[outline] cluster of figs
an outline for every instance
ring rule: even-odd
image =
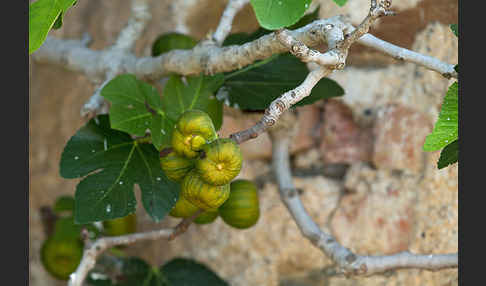
[[[208,114],[199,110],[193,109],[182,113],[178,119],[172,135],[171,148],[160,159],[161,166],[168,179],[181,183],[181,191],[177,202],[169,214],[174,217],[181,218],[192,217],[198,210],[202,211],[193,222],[200,224],[207,224],[214,222],[219,215],[227,225],[240,229],[249,228],[257,223],[260,214],[259,207],[258,193],[256,187],[251,181],[240,179],[233,180],[240,172],[242,165],[242,156],[239,146],[229,138],[218,138],[212,121]]]

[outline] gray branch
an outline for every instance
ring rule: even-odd
[[[97,239],[94,243],[87,243],[80,263],[75,272],[71,274],[68,284],[68,286],[81,286],[90,270],[93,269],[99,256],[108,249],[118,245],[126,245],[141,241],[152,240],[163,238],[168,238],[173,233],[174,229],[161,229],[148,232],[131,234],[127,235],[112,237],[105,237]]]
[[[237,13],[239,11],[247,4],[249,3],[249,0],[229,0],[227,5],[224,11],[217,28],[213,35],[213,39],[218,46],[222,46],[221,45],[226,37],[231,31],[232,25],[233,20]]]
[[[289,51],[277,38],[273,32],[250,42],[240,45],[235,45],[224,47],[218,47],[211,41],[203,41],[191,50],[173,50],[156,57],[137,57],[129,52],[118,58],[120,62],[118,66],[119,73],[132,73],[141,79],[147,79],[156,80],[171,73],[175,73],[183,75],[196,75],[200,73],[211,74],[230,71],[244,67],[258,60],[264,59],[273,55]],[[110,65],[110,57],[106,55],[108,51],[104,50],[97,51],[89,49],[79,41],[58,39],[48,36],[45,42],[36,52],[31,55],[34,60],[40,62],[46,62],[61,65],[71,70],[94,76],[103,76]],[[356,41],[397,58],[412,62],[444,75],[457,78],[457,74],[454,70],[454,65],[442,62],[432,57],[424,55],[393,45],[368,34],[364,35]],[[291,37],[309,47],[313,47],[325,42],[325,27],[330,24],[335,26],[353,28],[350,24],[344,22],[342,16],[336,16],[331,18],[317,20],[303,27],[287,32]]]
[[[314,222],[305,209],[300,199],[297,191],[293,183],[289,160],[289,147],[290,141],[288,129],[283,132],[272,130],[268,132],[270,133],[272,140],[272,163],[279,189],[281,199],[294,219],[302,234],[306,238],[326,255],[335,262],[343,274],[360,275],[370,275],[385,272],[391,270],[410,268],[417,269],[423,269],[432,271],[458,267],[458,254],[415,254],[407,251],[398,253],[392,255],[374,256],[362,256],[354,253],[337,242],[333,236],[321,230],[319,226]]]

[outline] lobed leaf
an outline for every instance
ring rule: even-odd
[[[161,99],[155,87],[137,79],[133,74],[124,74],[116,77],[106,84],[101,91],[101,95],[111,102],[110,113],[109,111],[111,128],[139,136],[145,135],[146,131],[150,130],[152,137],[152,142],[158,150],[170,145],[170,138],[175,122],[166,116],[161,104]]]
[[[214,286],[228,286],[229,284],[221,278],[208,267],[191,259],[179,258],[174,258],[161,267],[160,270],[165,276],[171,286],[182,286],[186,285],[197,286],[209,285]]]
[[[455,35],[457,38],[458,36],[458,25],[456,24],[450,24],[450,27],[452,31]]]
[[[346,4],[348,0],[333,0],[338,6],[342,7]]]
[[[126,133],[111,129],[108,116],[102,115],[91,120],[84,126],[69,140],[62,153],[60,167],[61,176],[65,178],[78,178],[86,176],[76,187],[74,216],[76,223],[87,223],[123,217],[136,211],[136,201],[133,191],[134,184],[138,184],[142,193],[142,200],[144,207],[150,216],[156,221],[162,219],[173,207],[178,197],[180,186],[167,178],[160,167],[159,152],[150,144],[140,144],[135,141]]]
[[[432,133],[427,136],[423,148],[424,151],[434,151],[439,150],[456,140],[458,137],[458,83],[454,82],[449,88],[443,101],[437,122],[436,122]]]
[[[303,82],[309,71],[303,62],[288,53],[287,54],[275,55],[267,59],[255,63],[240,70],[230,73],[225,73],[224,89],[228,94],[227,98],[229,105],[245,110],[263,110],[268,107],[271,102],[282,94],[294,88]],[[318,100],[331,97],[342,96],[345,91],[334,81],[324,77],[313,89],[310,95],[295,106],[300,106],[313,103]]]
[[[197,41],[191,37],[187,35],[175,32],[170,33],[162,34],[155,40],[152,46],[152,56],[158,56],[171,50],[176,49],[192,49],[197,43]]]
[[[458,140],[456,140],[451,143],[442,149],[437,165],[438,165],[438,169],[441,169],[446,167],[457,162],[458,161],[459,149],[459,145]]]
[[[29,4],[29,54],[31,54],[41,46],[45,40],[51,28],[57,29],[62,26],[62,20],[66,11],[77,2],[75,0],[38,0]]]
[[[252,33],[246,33],[244,32],[231,34],[223,41],[223,46],[234,45],[240,45],[257,39],[264,35],[271,33],[273,31],[261,27]],[[318,6],[313,12],[306,15],[301,18],[297,23],[292,25],[287,28],[293,30],[297,29],[306,25],[318,19],[319,17],[319,12],[320,6]]]
[[[259,23],[263,28],[270,30],[274,30],[294,24],[302,17],[312,1],[310,0],[249,0]]]

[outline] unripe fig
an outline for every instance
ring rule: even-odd
[[[193,169],[185,176],[182,182],[181,187],[181,196],[182,196],[195,206],[205,211],[215,209],[225,202],[229,195],[230,189],[229,184],[218,186],[211,185],[202,180],[200,176],[197,171]]]
[[[154,42],[152,46],[152,56],[155,57],[174,49],[192,49],[197,43],[197,41],[186,35],[175,32],[171,32],[166,34],[160,35]]]
[[[221,138],[215,140],[210,143],[203,146],[202,149],[203,154],[202,158],[196,161],[196,168],[203,180],[208,183],[214,185],[224,185],[230,183],[240,172],[242,165],[242,155],[239,146],[232,140],[225,138]]]
[[[189,110],[180,115],[172,135],[172,146],[177,153],[189,158],[193,158],[197,156],[199,151],[203,145],[212,141],[218,137],[211,119],[205,112],[198,110]]]
[[[209,210],[202,213],[194,220],[194,223],[199,224],[207,224],[211,223],[216,220],[216,219],[219,215],[218,210],[216,209],[214,210]]]
[[[133,213],[124,217],[103,221],[103,226],[105,235],[110,236],[118,236],[126,234],[133,233],[136,231],[136,215],[137,214]]]
[[[77,239],[55,239],[54,237],[50,237],[43,242],[41,250],[41,260],[44,267],[51,275],[61,280],[68,280],[71,273],[75,271],[81,260],[83,253],[83,244],[81,240]]]
[[[260,216],[258,193],[256,186],[250,181],[241,179],[231,182],[230,187],[230,195],[226,202],[220,206],[218,210],[220,215],[224,222],[233,227],[240,229],[248,228],[256,224]]]
[[[178,182],[180,182],[189,171],[194,168],[195,164],[194,160],[181,156],[177,154],[174,151],[165,156],[160,158],[161,167],[167,177],[171,180]]]
[[[198,209],[198,208],[185,199],[181,194],[175,205],[172,209],[169,214],[174,217],[181,218],[186,218],[192,216]]]
[[[169,214],[174,217],[181,218],[186,218],[190,217],[195,214],[198,208],[189,202],[182,196],[180,196],[174,207]],[[206,211],[200,214],[194,221],[195,223],[200,224],[205,224],[213,222],[219,214],[217,210],[212,210]]]

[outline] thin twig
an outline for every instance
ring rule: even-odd
[[[109,77],[96,89],[94,93],[90,98],[83,106],[81,109],[80,113],[82,117],[92,118],[93,117],[97,115],[102,113],[103,108],[106,103],[104,99],[101,95],[101,91],[106,84],[113,79],[111,78],[113,77]]]
[[[249,3],[249,0],[228,0],[228,3],[224,11],[217,28],[212,37],[215,42],[220,47],[224,40],[231,31],[232,25],[233,20],[237,13],[239,11],[247,4]]]
[[[161,229],[142,233],[138,233],[114,237],[103,237],[98,239],[93,243],[86,243],[86,244],[82,259],[75,272],[71,274],[68,284],[70,286],[81,286],[90,270],[94,268],[98,257],[105,251],[110,248],[119,245],[123,245],[132,244],[136,242],[150,240],[154,240],[170,236],[174,231],[174,229]]]
[[[191,217],[185,218],[174,228],[174,232],[168,237],[168,240],[171,241],[181,234],[187,231],[190,225],[199,215],[203,213],[203,210],[200,209],[194,213]]]
[[[262,118],[253,126],[245,130],[234,133],[228,137],[238,144],[240,144],[245,141],[255,138],[260,134],[266,131],[270,127],[274,125],[282,114],[293,105],[309,95],[311,92],[313,87],[317,84],[319,80],[328,75],[333,71],[327,68],[320,68],[309,72],[309,73],[303,83],[291,90],[283,94],[272,102],[265,112]]]
[[[81,115],[84,116],[92,117],[102,113],[106,102],[100,93],[103,87],[116,76],[124,72],[123,68],[121,67],[123,60],[127,55],[130,56],[136,42],[141,35],[151,17],[149,10],[148,0],[132,0],[132,4],[131,8],[132,12],[131,16],[127,24],[120,32],[114,44],[104,52],[102,61],[106,64],[105,73],[105,80],[96,90],[92,97],[84,104],[81,110]]]

